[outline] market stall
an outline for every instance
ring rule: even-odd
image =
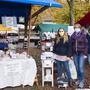
[[[20,54],[18,53],[16,53],[16,54],[10,51],[7,51],[6,54],[2,51],[0,51],[0,89],[2,88],[9,87],[7,86],[13,87],[23,85],[23,86],[28,85],[33,86],[35,77],[37,72],[37,69],[35,61],[32,57],[28,58],[25,52]]]
[[[3,52],[6,54],[1,55],[0,60],[1,58],[0,65],[1,69],[0,70],[0,88],[2,88],[10,86],[14,87],[15,86],[24,85],[28,85],[32,86],[34,82],[35,77],[37,72],[36,62],[35,61],[30,55],[30,42],[31,26],[32,26],[31,23],[31,19],[38,15],[42,12],[50,7],[55,7],[62,8],[62,5],[58,3],[53,0],[0,0],[0,11],[4,11],[0,13],[0,22],[2,22],[2,17],[5,16],[4,18],[14,17],[15,18],[16,16],[17,22],[18,23],[20,23],[20,18],[22,17],[24,18],[24,22],[23,23],[25,26],[25,30],[27,30],[27,26],[29,26],[29,30],[27,35],[28,39],[28,47],[26,56],[23,57],[22,55],[18,54],[17,53],[12,51],[12,50],[9,52]],[[32,11],[32,9],[34,5],[40,5],[44,7],[42,7],[37,11],[33,14],[31,13]],[[16,25],[16,21],[15,23],[12,23]],[[19,57],[21,56],[22,58]],[[10,21],[9,23],[11,23]],[[6,23],[5,24],[6,26]],[[11,52],[13,53],[10,53]]]
[[[53,0],[21,0],[23,1],[19,0],[0,0],[1,5],[0,6],[0,10],[4,12],[1,12],[0,18],[2,16],[16,16],[18,20],[19,23],[19,17],[24,17],[25,19],[25,23],[24,21],[25,27],[26,30],[29,23],[28,41],[28,51],[27,51],[30,56],[30,50],[29,49],[30,45],[30,41],[31,27],[32,26],[31,23],[31,19],[33,18],[42,12],[50,7],[55,7],[62,8],[63,6],[59,3],[58,3]],[[44,7],[42,7],[37,11],[33,14],[31,13],[32,11],[33,5],[40,5]],[[0,20],[1,22],[1,18]]]
[[[59,24],[51,23],[53,24],[44,23],[46,24],[42,23],[40,24],[39,24],[35,27],[34,31],[35,30],[40,32],[41,42],[41,49],[45,51],[45,49],[48,49],[50,51],[51,50],[52,51],[53,44],[53,40],[54,40],[57,32],[59,28],[64,28],[65,32],[68,32],[68,27],[69,25],[63,24]]]

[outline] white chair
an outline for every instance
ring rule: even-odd
[[[51,59],[44,59],[46,60],[42,60],[42,86],[44,86],[44,83],[47,82],[51,82],[52,84],[52,88],[54,86],[54,82],[53,71],[53,65],[54,61]]]

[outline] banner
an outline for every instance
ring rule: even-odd
[[[17,21],[16,17],[10,17],[4,16],[6,17],[2,17],[2,24],[6,26],[7,27],[16,27],[17,25]]]

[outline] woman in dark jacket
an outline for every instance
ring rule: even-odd
[[[68,64],[68,60],[70,60],[69,56],[70,58],[72,56],[72,52],[71,43],[69,36],[68,37],[67,33],[64,32],[64,29],[60,28],[58,31],[57,35],[55,39],[54,47],[53,48],[53,52],[55,55],[56,63],[57,65],[58,79],[59,80],[63,79],[62,78],[62,63],[65,69],[68,80],[71,81],[71,76]]]
[[[84,55],[88,54],[87,53],[87,42],[88,44],[86,36],[85,31],[81,29],[79,24],[78,23],[75,27],[75,31],[72,35],[71,37],[73,49],[74,61],[76,66],[78,78],[77,85],[79,85],[80,88],[83,88],[84,86],[84,80],[85,82],[84,75]]]

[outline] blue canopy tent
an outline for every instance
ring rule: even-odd
[[[13,16],[17,17],[17,22],[18,20],[19,21],[19,17],[24,17],[25,18],[25,22],[28,18],[28,13],[26,13],[30,11],[29,10],[28,6],[23,4],[19,4],[13,3],[14,4],[10,3],[5,3],[7,2],[3,3],[5,2],[1,3],[0,1],[0,23],[2,23],[2,16]],[[18,23],[19,23],[19,22],[18,22]]]
[[[62,8],[62,5],[58,3],[53,0],[0,0],[0,17],[3,16],[15,16],[19,17],[20,16],[24,16],[26,20],[28,16],[27,12],[29,11],[30,7],[30,5],[39,5],[49,7],[55,7]],[[44,8],[43,10],[45,10]]]
[[[31,18],[35,17],[36,16],[45,10],[50,7],[55,7],[62,8],[63,7],[62,4],[58,3],[53,0],[0,0],[0,17],[1,17],[4,16],[16,16],[18,20],[18,17],[22,17],[20,16],[25,17],[25,26],[27,29],[27,24],[29,24],[29,28],[28,41],[28,48],[30,45],[30,39],[31,25]],[[37,11],[33,14],[31,15],[32,6],[34,5],[39,5],[44,6],[42,8]],[[29,53],[29,48],[28,50],[28,55]],[[1,22],[1,18],[0,18],[0,22]]]
[[[62,5],[58,3],[53,0],[0,0],[0,2],[11,2],[15,3],[28,4],[40,5],[45,6],[55,7],[62,8]]]

